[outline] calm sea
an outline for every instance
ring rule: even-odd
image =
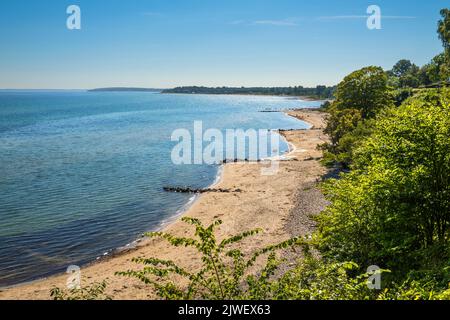
[[[318,106],[320,102],[308,102],[278,97],[187,95],[168,95],[156,93],[94,93],[78,91],[0,91],[0,287],[36,279],[66,270],[69,265],[83,265],[132,242],[144,232],[157,229],[182,211],[192,195],[162,192],[162,188],[167,185],[205,187],[214,183],[219,167],[211,165],[173,165],[170,152],[176,143],[170,140],[172,131],[179,128],[193,129],[194,120],[202,120],[204,128],[240,128],[247,129],[306,128],[306,124],[279,113],[261,113],[260,110]],[[281,149],[286,150],[284,142]]]

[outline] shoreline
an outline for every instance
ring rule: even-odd
[[[134,240],[119,247],[109,250],[103,254],[84,264],[80,265],[81,268],[86,268],[96,264],[102,263],[117,257],[138,250],[140,245],[145,245],[146,237],[143,235],[148,232],[162,232],[172,224],[184,216],[196,202],[200,200],[203,194],[193,194],[186,203],[171,216],[161,221],[156,229],[143,232],[141,236],[139,236]],[[0,287],[0,301],[1,299],[1,292],[6,290],[29,285],[56,277],[65,275],[65,272],[58,272],[53,274],[35,279],[7,286]],[[223,180],[224,168],[227,164],[220,164],[213,182],[204,188],[214,188]],[[284,141],[288,148],[284,153],[276,157],[282,158],[291,152],[295,148],[278,129],[271,129],[277,132]],[[277,111],[283,113],[288,117],[292,117],[289,113],[290,109],[288,110]],[[312,124],[302,120],[297,119],[304,122],[312,127]],[[270,157],[265,160],[271,159]]]
[[[187,203],[182,206],[174,215],[164,220],[160,223],[160,227],[153,231],[147,231],[150,232],[162,232],[173,223],[185,215],[196,202],[200,200],[202,194],[194,194]],[[210,185],[206,186],[206,188],[213,188],[218,185],[219,185],[223,178],[223,171],[225,164],[218,165],[218,170],[214,180]]]
[[[281,234],[287,217],[294,208],[294,203],[292,197],[297,188],[296,177],[292,174],[288,174],[296,165],[315,166],[315,174],[307,170],[301,173],[309,177],[302,179],[308,183],[316,180],[325,170],[315,161],[299,161],[298,156],[319,152],[315,148],[318,136],[323,135],[317,129],[324,125],[324,115],[320,111],[308,109],[284,111],[287,115],[306,122],[312,126],[310,129],[278,132],[286,140],[289,150],[281,156],[280,170],[283,169],[283,177],[274,176],[277,180],[276,184],[266,177],[257,174],[263,164],[228,163],[220,166],[217,178],[211,186],[224,186],[239,187],[244,190],[245,196],[235,194],[227,195],[208,194],[196,195],[176,215],[162,223],[160,230],[178,235],[189,236],[189,231],[179,219],[184,216],[193,216],[200,219],[206,224],[218,219],[224,220],[224,224],[220,228],[218,236],[227,236],[258,227],[264,226],[269,235],[263,233],[255,242],[259,245],[267,245],[285,240],[286,236]],[[114,272],[132,269],[138,269],[138,265],[131,263],[131,258],[138,256],[158,256],[162,254],[166,259],[181,260],[194,268],[198,260],[193,257],[192,253],[184,251],[179,254],[178,249],[169,247],[159,239],[140,238],[123,249],[108,256],[94,261],[82,267],[83,285],[107,279],[110,284],[107,290],[119,299],[147,299],[152,297],[147,290],[136,290],[143,287],[137,280],[114,277]],[[0,299],[49,299],[49,291],[53,286],[64,287],[67,274],[56,274],[49,277],[35,280],[0,289]],[[251,249],[256,243],[245,243],[243,248],[244,252]],[[298,147],[305,141],[313,147],[308,149]],[[285,193],[282,198],[279,192],[269,192],[274,187]],[[255,217],[260,214],[258,210],[267,211],[261,218]],[[294,184],[286,183],[285,179],[292,179]],[[281,208],[273,208],[274,202]],[[275,215],[284,216],[274,220]],[[232,212],[224,215],[223,210]],[[270,193],[269,197],[260,194]],[[298,161],[289,161],[293,159]]]
[[[235,93],[237,94],[225,93],[221,94],[217,93],[175,93],[169,92],[171,93],[166,93],[160,92],[160,94],[169,95],[203,95],[226,96],[241,96],[258,97],[262,96],[263,97],[274,97],[283,98],[291,100],[298,100],[308,102],[323,102],[331,100],[328,98],[323,98],[323,99],[310,96],[299,96],[285,95],[263,94],[253,94]],[[282,112],[284,111],[279,111]]]

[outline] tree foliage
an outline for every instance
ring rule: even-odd
[[[206,227],[197,219],[185,217],[181,219],[195,228],[195,238],[176,237],[170,234],[161,232],[147,234],[151,237],[161,237],[169,242],[174,247],[190,247],[195,249],[201,258],[202,266],[197,270],[188,270],[179,266],[172,261],[155,258],[137,258],[132,261],[145,266],[140,270],[130,270],[123,272],[117,272],[117,275],[136,278],[152,286],[160,297],[164,299],[207,299],[214,300],[237,299],[249,299],[254,298],[256,293],[267,281],[277,267],[274,251],[303,243],[302,238],[294,238],[278,244],[259,249],[247,256],[233,245],[262,231],[260,229],[252,230],[225,239],[219,242],[216,238],[214,230],[223,222],[219,220]],[[258,257],[269,254],[267,264],[258,275],[247,275],[247,271],[254,265]],[[175,281],[173,277],[178,277],[180,281]],[[245,289],[245,282],[250,287]]]
[[[416,66],[409,60],[403,59],[399,61],[393,66],[393,67],[391,71],[393,75],[397,77],[401,77],[404,76],[413,71],[417,66]]]
[[[440,13],[442,18],[438,23],[438,31],[439,37],[442,42],[445,52],[445,63],[441,68],[441,72],[445,81],[450,81],[450,9],[442,9]]]
[[[366,67],[356,71],[345,77],[343,81],[337,86],[336,95],[335,93],[336,99],[333,104],[333,107],[337,110],[353,109],[361,112],[361,117],[365,119],[374,117],[378,111],[391,104],[392,100],[388,86],[387,77],[382,68],[372,66],[370,67]]]
[[[90,286],[82,288],[76,289],[78,288],[65,290],[57,287],[52,288],[50,292],[50,297],[54,300],[111,300],[112,297],[104,293],[107,286],[107,281],[103,281],[99,283],[95,283]]]
[[[321,249],[325,256],[337,258],[342,261],[352,260],[363,265],[370,264],[382,265],[397,272],[422,268],[439,269],[450,262],[450,150],[450,95],[448,90],[434,91],[408,99],[400,108],[388,108],[376,121],[371,134],[354,153],[354,162],[351,173],[343,174],[341,179],[328,181],[324,186],[324,190],[331,204],[319,217],[319,231],[317,235]]]
[[[235,300],[332,300],[407,299],[411,297],[418,299],[448,299],[449,292],[439,288],[433,280],[426,282],[427,286],[422,289],[419,285],[423,282],[407,280],[399,285],[387,281],[382,290],[374,290],[368,288],[369,276],[376,274],[386,275],[390,270],[380,270],[370,273],[362,271],[359,265],[353,262],[342,261],[328,262],[313,256],[308,241],[300,238],[294,238],[275,245],[257,249],[246,257],[240,250],[228,247],[260,232],[256,229],[218,242],[215,235],[215,229],[222,221],[216,221],[206,228],[198,219],[184,218],[184,222],[196,227],[195,238],[179,238],[166,233],[152,233],[148,236],[162,237],[175,247],[194,247],[201,257],[202,265],[198,270],[187,270],[178,266],[174,262],[155,258],[135,258],[135,262],[144,266],[140,269],[120,272],[116,275],[136,278],[153,287],[160,298],[172,300],[184,299]],[[302,247],[303,256],[291,267],[281,273],[277,272],[284,260],[277,257],[277,250],[291,248],[297,245]],[[266,256],[266,264],[254,270],[256,259],[261,256]]]
[[[313,244],[303,239],[294,238],[281,243],[256,250],[247,257],[239,249],[225,248],[234,244],[238,245],[240,241],[259,232],[254,230],[216,242],[215,229],[221,222],[217,221],[205,228],[200,221],[190,218],[182,219],[196,228],[195,238],[179,238],[166,233],[153,233],[149,236],[162,237],[175,247],[194,247],[201,256],[202,266],[197,270],[187,270],[170,261],[156,258],[137,258],[133,261],[144,266],[138,270],[130,270],[123,272],[117,272],[117,275],[136,278],[152,287],[160,298],[170,300],[186,299],[275,300],[357,300],[380,299],[384,300],[417,299],[450,299],[450,288],[440,287],[434,279],[416,280],[410,278],[398,285],[394,282],[384,280],[382,290],[368,288],[369,278],[377,273],[383,277],[391,271],[382,269],[371,273],[362,271],[360,266],[354,262],[340,261],[330,261],[315,257],[309,249]],[[103,282],[84,289],[74,290],[62,290],[58,288],[51,289],[51,297],[55,300],[108,300],[112,298],[104,293],[107,284]],[[279,273],[279,267],[285,261],[276,256],[277,250],[292,248],[297,245],[302,247],[303,256],[293,265]],[[263,266],[254,269],[256,259],[264,255],[267,259]]]
[[[374,118],[377,113],[384,108],[391,106],[394,102],[390,88],[388,86],[388,79],[386,74],[380,67],[368,67],[356,71],[347,76],[337,87],[336,94],[336,99],[328,109],[330,115],[325,132],[329,135],[331,142],[320,146],[325,151],[324,162],[330,164],[337,162],[347,166],[351,163],[353,149],[359,144],[370,131],[370,119]]]

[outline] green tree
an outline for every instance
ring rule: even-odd
[[[443,72],[445,71],[445,53],[441,53],[433,58],[430,62],[422,67],[419,71],[418,75],[419,81],[421,85],[428,85],[440,82],[441,81],[445,81],[445,76]]]
[[[367,120],[374,118],[379,111],[385,108],[393,105],[393,96],[388,85],[388,78],[385,72],[381,68],[372,66],[361,69],[354,72],[347,76],[337,87],[335,95],[336,99],[328,109],[330,115],[325,132],[329,135],[331,142],[320,146],[325,151],[324,158],[324,164],[342,163],[342,165],[347,166],[351,163],[353,148],[364,140],[364,138],[370,130],[366,125]]]
[[[319,217],[319,231],[316,235],[321,250],[325,257],[346,261],[350,260],[362,265],[376,264],[392,270],[398,275],[414,269],[436,269],[446,273],[442,266],[447,266],[450,256],[450,90],[431,90],[410,98],[400,108],[390,108],[377,117],[372,133],[354,153],[354,162],[351,172],[342,176],[340,180],[332,180],[324,185],[324,190],[331,204]]]
[[[418,87],[421,83],[421,77],[420,68],[411,62],[410,60],[402,59],[395,64],[391,70],[387,72],[389,79],[389,84],[396,88],[405,88],[409,87],[414,88]]]
[[[446,51],[450,50],[450,9],[442,9],[440,12],[442,18],[438,23],[438,31],[439,37],[441,40]]]
[[[410,72],[415,65],[409,60],[403,59],[399,61],[393,66],[393,67],[391,71],[393,75],[397,77],[401,77],[405,75]]]
[[[379,67],[369,66],[356,71],[345,77],[343,81],[338,85],[335,94],[336,98],[334,105],[337,110],[352,109],[359,110],[363,119],[374,117],[378,111],[388,106],[392,105],[392,97],[388,85],[387,76],[383,69]]]
[[[450,9],[442,9],[440,12],[442,19],[438,23],[438,30],[439,37],[442,42],[445,52],[445,63],[441,69],[441,73],[445,81],[449,81],[450,77]]]

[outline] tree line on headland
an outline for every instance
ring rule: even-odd
[[[328,99],[332,98],[335,87],[328,87],[323,85],[319,85],[314,88],[308,88],[300,86],[288,87],[216,87],[190,86],[178,87],[176,88],[163,90],[162,93],[196,94],[215,94],[246,95],[264,95],[287,96],[307,97],[315,99]]]

